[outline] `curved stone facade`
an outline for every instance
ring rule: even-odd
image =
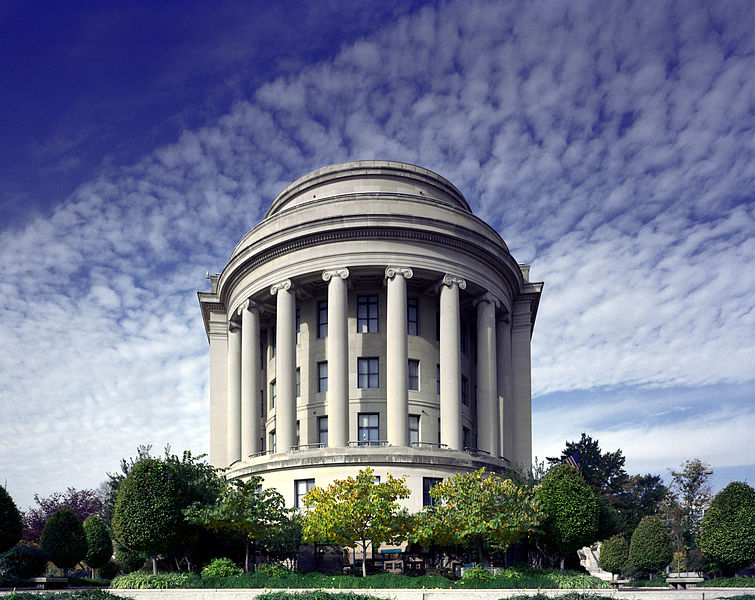
[[[234,476],[263,475],[266,485],[276,486],[291,506],[308,484],[325,485],[369,465],[379,474],[406,475],[413,492],[409,508],[420,509],[424,490],[436,479],[483,466],[498,471],[513,463],[531,464],[530,340],[543,284],[528,282],[528,267],[516,263],[499,234],[472,213],[462,194],[443,177],[420,167],[387,161],[361,161],[322,168],[297,180],[275,199],[264,220],[239,241],[222,273],[211,277],[211,291],[198,293],[210,345],[211,462]]]

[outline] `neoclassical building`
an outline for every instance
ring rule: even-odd
[[[416,166],[388,161],[360,161],[322,168],[295,181],[275,198],[263,221],[241,239],[221,273],[210,277],[211,291],[198,294],[210,348],[211,462],[235,478],[259,474],[294,506],[313,485],[324,486],[370,465],[378,475],[406,475],[413,495],[406,504],[415,511],[428,501],[427,490],[445,476],[482,467],[501,472],[511,463],[531,463],[530,341],[543,284],[528,281],[529,267],[518,264],[497,232],[473,214],[460,191],[440,175]]]

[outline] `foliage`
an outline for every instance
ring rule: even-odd
[[[41,592],[13,592],[5,596],[3,600],[122,600],[122,597],[115,595],[104,590],[96,589],[89,589],[87,590],[74,590]]]
[[[547,458],[548,462],[553,465],[561,463],[576,452],[580,452],[580,466],[579,471],[586,482],[601,492],[602,495],[610,499],[618,499],[622,494],[627,478],[627,474],[624,468],[625,458],[620,449],[614,452],[603,453],[600,448],[598,440],[594,440],[583,432],[579,441],[575,442],[567,442],[560,458]]]
[[[222,557],[214,559],[202,569],[201,575],[203,578],[210,577],[225,577],[242,574],[243,570],[239,567],[230,559],[226,557]]]
[[[414,541],[424,544],[430,543],[445,546],[460,544],[473,547],[477,550],[480,561],[487,565],[488,557],[485,548],[486,543],[502,550],[535,530],[539,523],[542,515],[533,490],[516,486],[511,480],[505,480],[486,472],[484,468],[470,473],[460,473],[437,484],[429,492],[435,501],[434,505],[427,507],[417,516],[412,537]]]
[[[0,574],[21,579],[28,579],[32,577],[40,576],[44,572],[48,562],[51,558],[50,554],[39,548],[22,543],[12,548],[0,556]]]
[[[194,504],[184,510],[184,514],[190,522],[203,525],[213,531],[231,533],[243,541],[246,549],[245,571],[249,571],[250,542],[261,540],[284,520],[286,515],[284,498],[273,488],[261,488],[262,477],[252,476],[246,482],[235,479],[226,482],[216,502],[211,505]]]
[[[185,589],[202,587],[200,577],[194,573],[169,573],[153,574],[133,572],[125,575],[119,576],[112,580],[110,588],[119,589]]]
[[[755,577],[751,576],[737,576],[739,577],[717,578],[707,580],[697,585],[699,587],[751,587],[755,588]]]
[[[23,539],[29,542],[36,543],[40,542],[43,528],[53,513],[62,508],[68,508],[75,514],[80,523],[90,516],[101,514],[103,505],[96,491],[91,489],[77,490],[70,486],[64,494],[57,492],[46,498],[40,498],[36,493],[33,498],[38,507],[29,510],[24,516],[24,532]]]
[[[577,470],[566,464],[554,466],[543,479],[542,483],[536,489],[536,495],[540,502],[544,515],[541,526],[546,544],[552,550],[562,556],[573,553],[578,549],[593,542],[598,530],[599,507],[596,495]]]
[[[112,525],[116,539],[132,551],[143,552],[153,556],[171,548],[182,517],[176,496],[176,474],[169,464],[156,459],[146,458],[135,465],[120,485]],[[156,571],[156,563],[153,557],[153,571]]]
[[[619,509],[626,520],[625,531],[634,531],[643,517],[657,514],[661,511],[664,501],[669,493],[668,489],[662,482],[660,475],[644,474],[646,475],[634,475],[628,478],[622,494]]]
[[[628,564],[629,550],[629,545],[624,536],[619,534],[612,537],[602,542],[600,550],[599,563],[600,568],[611,573],[620,573],[623,568]]]
[[[92,515],[83,522],[83,528],[86,536],[87,544],[87,552],[84,558],[84,562],[92,569],[98,569],[106,565],[109,561],[113,553],[112,541],[108,530],[103,520],[97,516]]]
[[[0,485],[0,553],[4,552],[18,543],[22,536],[22,520],[21,515],[15,503],[4,487]]]
[[[63,570],[65,574],[68,569],[74,566],[86,556],[87,550],[87,539],[82,525],[72,510],[64,507],[59,509],[51,515],[42,532],[40,547],[50,554],[53,563]]]
[[[700,547],[705,557],[715,562],[725,574],[731,574],[755,561],[755,489],[743,482],[732,482],[714,497],[702,521],[700,532]]]
[[[316,486],[305,495],[303,503],[309,509],[303,519],[302,536],[307,543],[329,543],[352,547],[360,543],[365,558],[369,540],[376,549],[382,542],[398,540],[406,532],[408,521],[407,512],[398,505],[397,500],[406,498],[411,494],[403,478],[397,479],[388,474],[385,482],[375,483],[373,470],[369,468],[359,471],[356,478],[349,477],[344,480],[336,480],[325,489]],[[362,574],[366,577],[366,560],[362,561]]]
[[[650,516],[643,518],[631,538],[629,552],[629,562],[637,571],[647,573],[661,572],[671,561],[673,556],[670,536],[663,522],[657,517]]]

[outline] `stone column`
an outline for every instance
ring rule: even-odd
[[[513,461],[513,433],[511,413],[512,382],[511,375],[511,329],[510,316],[508,313],[497,320],[496,325],[496,344],[498,356],[497,374],[498,386],[498,392],[500,403],[500,414],[501,454],[505,458]]]
[[[454,450],[462,450],[461,389],[460,330],[460,308],[459,289],[466,289],[466,280],[446,274],[443,278],[440,288],[440,344],[439,354],[441,374],[440,404],[441,432],[441,442]]]
[[[475,300],[477,311],[477,405],[478,447],[483,450],[488,451],[490,455],[497,458],[500,454],[499,412],[498,407],[496,334],[495,327],[495,312],[499,302],[492,294],[486,293]]]
[[[242,459],[247,459],[249,455],[259,452],[260,428],[260,404],[259,400],[260,380],[260,312],[258,304],[248,298],[238,310],[242,322],[241,343],[241,453]]]
[[[407,299],[406,280],[412,277],[413,273],[410,268],[396,267],[388,267],[385,271],[387,289],[386,364],[387,375],[386,379],[387,405],[387,435],[388,443],[393,446],[408,446],[408,378]]]
[[[328,447],[346,447],[348,443],[349,411],[348,378],[348,321],[346,280],[350,274],[347,268],[323,271],[322,278],[328,283],[328,331],[326,348],[328,365],[327,413],[328,419]]]
[[[296,442],[296,390],[295,386],[296,366],[295,296],[291,281],[287,279],[271,286],[270,293],[277,296],[276,315],[276,388],[277,392],[276,407],[276,443],[278,452],[288,452]]]
[[[227,464],[230,465],[241,460],[241,329],[237,322],[229,321],[228,346],[227,391]]]
[[[512,396],[511,411],[512,429],[514,435],[511,460],[521,464],[525,468],[530,466],[532,461],[531,396],[531,364],[530,343],[532,327],[531,322],[530,303],[529,299],[522,299],[515,302],[513,309],[511,338],[512,360]]]

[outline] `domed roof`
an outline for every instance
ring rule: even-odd
[[[267,213],[266,218],[302,205],[328,198],[333,198],[341,196],[390,194],[395,197],[405,196],[435,201],[471,213],[471,209],[460,191],[445,178],[429,170],[411,164],[389,161],[370,160],[350,162],[333,165],[316,170],[300,178],[283,190],[273,202]]]

